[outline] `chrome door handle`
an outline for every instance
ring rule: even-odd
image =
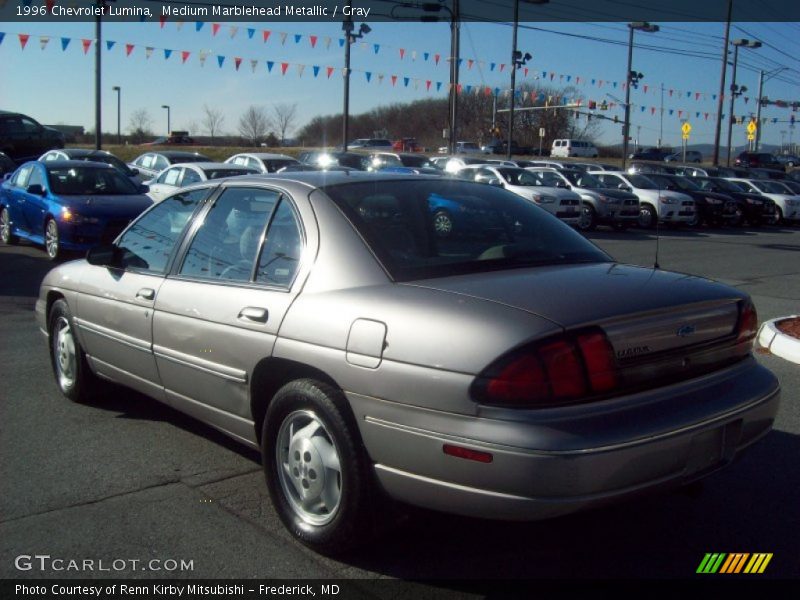
[[[148,288],[142,288],[136,293],[136,297],[140,299],[149,300],[153,300],[155,296],[155,290]]]
[[[238,315],[239,319],[247,320],[255,322],[266,323],[268,319],[268,312],[266,308],[252,307],[244,307]]]

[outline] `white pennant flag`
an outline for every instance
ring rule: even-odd
[[[256,59],[251,59],[250,62],[253,73],[255,73],[256,70],[258,65],[258,60]]]
[[[239,28],[235,26],[231,26],[230,29],[230,38],[232,39],[237,35]]]
[[[287,38],[287,33],[283,32],[280,33],[281,44],[284,46]]]
[[[146,59],[149,59],[151,56],[154,50],[154,48],[152,47],[146,47],[145,50]]]
[[[306,66],[302,64],[298,64],[297,67],[297,69],[299,77],[302,77],[305,67]]]
[[[44,50],[49,42],[51,37],[47,36],[40,36],[40,46],[42,50]]]

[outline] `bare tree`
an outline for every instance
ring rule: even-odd
[[[264,137],[267,133],[269,128],[269,120],[262,107],[249,106],[239,120],[238,127],[239,132],[245,139],[250,140],[254,146],[258,145],[260,139]]]
[[[290,104],[288,103],[273,104],[274,121],[274,125],[279,135],[280,141],[280,145],[283,146],[285,141],[286,132],[293,127],[297,111],[297,103]]]
[[[152,128],[152,118],[147,110],[148,109],[141,108],[134,111],[133,112],[130,117],[129,128],[134,143],[139,143],[153,136]]]
[[[211,138],[211,143],[213,146],[216,135],[220,133],[224,120],[224,116],[222,110],[213,108],[206,105],[204,105],[202,123],[205,129],[209,134]]]

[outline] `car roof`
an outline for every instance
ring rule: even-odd
[[[54,152],[61,152],[70,157],[87,156],[98,155],[115,156],[109,152],[103,150],[80,148],[62,148],[60,149],[52,149],[47,151],[42,155]]]
[[[88,168],[86,167],[95,168],[110,169],[116,171],[116,168],[106,163],[100,162],[77,160],[56,160],[52,161],[42,162],[36,161],[32,161],[45,166],[48,170],[52,168],[66,168],[71,167]]]
[[[260,153],[239,153],[232,156],[230,158],[241,156],[253,157],[259,159],[286,159],[297,160],[296,158],[285,154],[273,153]]]
[[[188,163],[176,163],[170,166],[170,168],[183,166],[190,167],[195,167],[201,169],[212,169],[216,168],[236,170],[241,170],[252,171],[252,168],[242,165],[237,165],[221,162],[190,162]]]
[[[402,174],[377,171],[370,172],[353,170],[354,171],[292,171],[281,173],[259,174],[250,174],[222,180],[237,184],[262,183],[281,181],[302,183],[314,188],[332,185],[363,182],[399,182],[420,181],[419,177]]]
[[[193,157],[200,156],[200,153],[196,152],[180,151],[166,150],[164,151],[150,151],[142,153],[144,154],[158,154],[171,159],[175,158],[188,157]]]

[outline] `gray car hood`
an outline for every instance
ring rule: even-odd
[[[403,284],[439,290],[495,302],[534,314],[567,328],[616,320],[620,317],[674,310],[681,306],[702,304],[706,306],[729,304],[747,296],[734,288],[695,276],[616,263],[595,263],[497,271],[470,275],[418,281]]]

